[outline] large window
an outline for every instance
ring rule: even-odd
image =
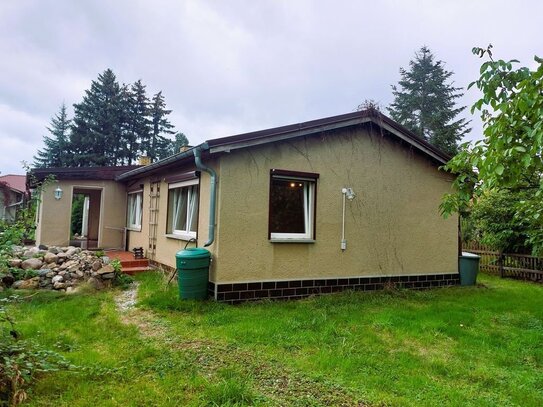
[[[168,204],[168,222],[167,233],[186,239],[196,238],[198,219],[198,198],[199,192],[198,179],[193,180],[174,183],[169,185]]]
[[[128,194],[127,222],[127,227],[131,229],[141,230],[142,218],[142,205],[143,191],[136,191]]]
[[[272,170],[270,184],[270,201],[269,238],[272,240],[303,240],[312,241],[314,238],[315,212],[315,202],[316,180],[319,174],[303,173],[280,170]]]

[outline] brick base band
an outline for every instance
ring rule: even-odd
[[[458,272],[451,274],[427,275],[420,275],[385,277],[363,277],[328,279],[305,280],[274,281],[227,284],[216,284],[209,281],[208,290],[213,299],[216,289],[218,302],[237,303],[262,299],[295,299],[309,296],[349,290],[359,290],[364,291],[381,290],[388,286],[399,288],[420,289],[458,285],[460,281]]]

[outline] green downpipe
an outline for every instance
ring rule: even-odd
[[[197,147],[193,150],[194,154],[196,167],[200,170],[207,172],[210,176],[210,200],[209,219],[209,223],[208,240],[205,242],[204,247],[210,246],[214,242],[215,238],[215,228],[216,218],[215,214],[216,210],[216,201],[217,179],[217,175],[215,171],[211,168],[203,164],[201,157],[202,148],[208,149],[207,144]]]

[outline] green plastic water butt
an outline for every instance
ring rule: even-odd
[[[211,254],[208,250],[201,248],[188,248],[181,251],[176,254],[176,264],[178,279],[179,295],[180,299],[206,299],[208,295],[209,265],[210,265]]]
[[[462,286],[468,286],[476,284],[477,275],[479,270],[479,266],[480,256],[470,253],[466,252],[462,252],[462,256],[460,256],[459,270],[460,274],[460,282]]]

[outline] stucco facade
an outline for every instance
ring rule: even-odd
[[[42,190],[37,218],[36,239],[37,244],[67,246],[70,242],[70,231],[72,200],[74,192],[90,194],[91,200],[91,206],[89,212],[89,235],[97,240],[97,246],[101,248],[124,248],[124,230],[126,223],[126,186],[112,180],[59,180],[50,184]],[[55,199],[54,190],[58,187],[63,191],[61,199]]]
[[[72,193],[86,189],[100,192],[100,220],[97,240],[100,248],[124,247],[130,250],[139,246],[155,264],[170,269],[175,267],[175,254],[187,245],[188,237],[169,232],[169,188],[186,188],[175,183],[188,176],[199,187],[197,230],[189,229],[201,247],[209,239],[211,188],[210,166],[217,175],[215,235],[211,245],[210,294],[218,300],[233,301],[266,297],[296,297],[345,289],[377,289],[390,282],[416,288],[458,284],[458,219],[454,216],[444,219],[438,209],[443,195],[451,190],[452,176],[437,169],[448,159],[443,153],[384,116],[375,112],[357,112],[309,122],[214,140],[150,165],[121,172],[112,180],[94,181],[60,180],[43,194],[39,217],[38,243],[65,245],[69,239],[70,217],[59,215],[70,213]],[[306,199],[311,199],[311,237],[299,240],[280,241],[272,239],[270,207],[273,197],[277,197],[271,186],[272,173],[311,174]],[[141,227],[127,228],[127,194],[142,192]],[[345,203],[345,218],[343,222],[343,188],[352,188],[357,197]],[[65,191],[65,199],[55,200],[52,191],[57,185]],[[346,249],[341,246],[343,224],[345,228]],[[196,155],[202,156],[203,164],[196,164]]]

